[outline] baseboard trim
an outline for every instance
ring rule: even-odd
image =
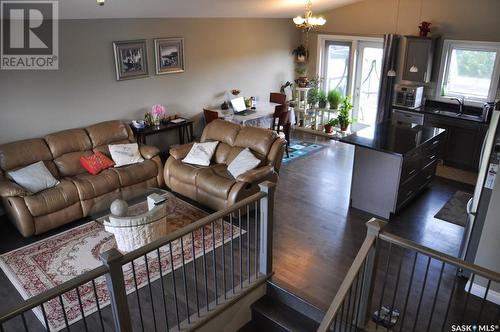
[[[486,291],[486,287],[478,284],[473,282],[470,293],[478,297],[483,298],[484,296]],[[498,305],[500,305],[500,292],[495,291],[490,288],[488,291],[487,300]],[[470,286],[470,279],[465,286],[465,290],[468,291]]]

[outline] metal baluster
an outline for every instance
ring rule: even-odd
[[[178,304],[178,300],[176,284],[175,272],[173,256],[172,242],[169,242],[169,250],[170,262],[172,274],[172,279],[174,295],[174,302],[176,314],[176,315],[177,326],[180,331],[180,322]]]
[[[431,257],[429,255],[428,257],[428,262],[427,260],[426,270],[424,276],[423,284],[421,290],[417,307],[417,310],[416,315],[414,320],[413,329],[412,329],[414,332],[418,321],[418,317],[420,312],[421,304],[427,281],[428,273],[431,261]]]
[[[0,323],[0,332],[4,332],[5,331],[3,327],[3,323]]]
[[[50,332],[50,328],[47,317],[46,312],[44,308],[44,304],[43,303],[39,306],[41,307],[42,314],[46,328],[47,331]]]
[[[190,318],[189,301],[187,289],[187,278],[185,262],[184,248],[183,241],[183,237],[180,238],[181,248],[182,265],[183,279],[184,290],[185,296],[186,304],[187,320],[189,324],[191,322]]]
[[[352,316],[350,321],[349,319],[349,315],[351,303],[352,291],[352,284],[350,288],[349,287],[348,298],[348,303],[346,313],[346,324],[347,324],[346,328],[351,325]]]
[[[88,331],[88,328],[86,318],[84,314],[83,305],[81,299],[81,297],[78,286],[77,288],[76,286],[77,299],[79,304],[80,313],[81,313],[84,325],[85,331]]]
[[[404,323],[408,301],[410,294],[413,282],[413,280],[416,264],[418,256],[418,254],[416,251],[415,253],[412,268],[410,278],[410,280],[407,292],[406,294],[404,306],[402,314],[402,318],[399,331],[401,332],[403,328],[404,324]]]
[[[458,278],[458,271],[459,273],[458,269],[455,275],[449,298],[445,315],[442,326],[441,331],[444,332],[446,323],[451,305],[452,300],[455,292],[457,280]]]
[[[198,284],[197,276],[196,257],[196,252],[195,243],[194,232],[191,232],[192,248],[193,269],[194,273],[195,291],[196,302],[197,308],[197,316],[200,317],[200,307],[199,303]]]
[[[141,324],[141,328],[143,332],[145,331],[144,328],[144,324],[142,312],[141,303],[139,295],[139,290],[136,276],[135,267],[135,266],[133,259],[130,263],[132,268],[134,284],[135,288],[136,297],[138,305],[140,320]]]
[[[362,279],[361,279],[359,295],[358,304],[356,310],[356,326],[359,327],[358,325],[359,319],[359,314],[361,303],[361,298],[363,293],[364,285],[364,279],[363,277],[365,273],[366,265],[366,260],[365,260],[362,266],[362,268],[359,274],[358,275],[358,280],[361,276]]]
[[[480,319],[482,314],[489,290],[490,290],[491,282],[491,280],[488,280],[488,281],[484,297],[483,297],[480,309],[477,320],[475,321],[478,323],[480,323]]]
[[[255,261],[255,278],[257,281],[258,277],[258,270],[259,272],[258,265],[259,250],[258,239],[258,233],[259,235],[258,226],[259,221],[258,216],[259,216],[258,209],[258,203],[256,200],[255,205],[255,245],[254,249]]]
[[[234,273],[234,246],[233,241],[234,243],[233,235],[234,231],[233,228],[234,226],[233,225],[232,212],[229,216],[230,223],[230,227],[231,237],[230,235],[231,242],[230,246],[231,254],[230,266],[231,272],[231,283],[233,296],[235,293],[234,287],[235,281],[234,283],[235,278]]]
[[[24,330],[27,332],[29,331],[28,328],[26,320],[25,315],[24,313],[21,313],[22,322],[24,327]]]
[[[338,319],[339,323],[339,330],[342,331],[342,322],[343,318],[344,302],[346,301],[342,302],[340,310],[338,314],[340,314],[339,321]]]
[[[349,331],[351,331],[353,326],[357,320],[357,316],[356,318],[355,313],[357,299],[358,293],[359,275],[359,270],[358,273],[356,277],[356,282],[354,290],[354,298],[351,315],[353,323],[350,324]]]
[[[439,292],[443,274],[445,266],[445,262],[443,260],[442,265],[440,271],[439,280],[438,278],[438,283],[434,297],[431,312],[431,314],[428,322],[427,331],[430,331],[430,328],[432,320],[437,299]]]
[[[250,237],[251,233],[250,228],[250,205],[247,205],[247,233],[247,272],[248,282],[250,285],[251,279],[251,270],[250,272],[251,267],[250,242]]]
[[[332,326],[330,327],[334,329],[332,330],[335,332],[336,330],[337,320],[337,316],[339,315],[335,315],[334,321]]]
[[[203,270],[205,286],[205,293],[206,303],[207,313],[209,310],[209,302],[208,285],[207,266],[206,254],[205,241],[205,226],[201,227],[202,233],[202,237],[203,257]]]
[[[215,240],[216,242],[215,235],[215,221],[212,221],[211,225],[212,227],[212,250],[213,260],[214,274],[214,278],[215,298],[215,304],[218,305],[218,290],[217,279],[218,281],[217,274],[216,255],[216,251]]]
[[[380,314],[384,296],[385,294],[385,290],[387,279],[390,263],[390,258],[392,250],[392,243],[389,243],[389,246],[387,260],[386,264],[384,280],[383,282],[381,298],[380,297],[379,305],[377,309],[378,310],[377,317],[376,325],[376,329],[377,331],[378,327],[380,319]]]
[[[162,296],[164,311],[166,327],[166,330],[169,331],[169,326],[167,310],[167,304],[165,295],[166,295],[165,291],[164,280],[161,261],[161,255],[160,248],[157,248],[157,257],[159,268],[159,273],[160,281]]]
[[[92,284],[95,300],[96,298],[96,305],[100,322],[101,326],[101,330],[104,332],[104,326],[103,319],[99,302],[95,280],[92,280]],[[43,309],[43,304],[42,307]]]
[[[239,229],[239,251],[240,271],[240,292],[243,287],[243,266],[242,247],[242,234],[241,215],[241,208],[239,211],[239,221],[238,225]]]
[[[399,261],[398,272],[394,289],[393,294],[393,296],[390,309],[390,313],[389,322],[391,322],[393,314],[394,307],[395,301],[397,295],[397,291],[399,286],[399,282],[401,273],[403,257],[404,255],[404,251],[403,254]],[[389,331],[388,327],[387,330],[388,331]]]
[[[62,310],[64,320],[67,331],[70,331],[70,329],[67,316],[66,314],[64,305],[62,295],[58,295],[59,299]]]
[[[224,222],[222,218],[219,220],[221,221],[222,241],[221,249],[222,253],[222,259],[221,257],[222,263],[223,283],[224,299],[227,300],[227,291],[225,267],[225,241],[224,226]]]
[[[151,285],[150,278],[149,265],[148,261],[147,254],[144,255],[145,261],[145,265],[147,277],[148,287],[151,303],[152,313],[154,328],[155,332],[157,331],[156,315],[155,313],[154,302]],[[161,279],[161,274],[160,277]]]
[[[460,317],[465,320],[466,315],[466,311],[468,304],[471,291],[473,283],[474,283],[475,275],[476,274],[472,274],[472,276],[470,280],[470,283],[468,291],[466,297],[466,299],[461,316]]]

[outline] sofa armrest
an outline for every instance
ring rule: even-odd
[[[273,173],[274,173],[274,167],[272,166],[264,166],[259,168],[251,170],[239,175],[236,179],[238,182],[254,183],[265,178],[269,175]]]
[[[160,152],[158,148],[154,146],[148,145],[140,145],[140,148],[139,146],[140,153],[144,159],[151,159],[158,155],[159,155]]]
[[[185,158],[191,149],[194,143],[190,143],[186,144],[171,148],[169,152],[171,156],[177,160],[179,160]]]
[[[15,183],[7,179],[0,179],[0,196],[3,197],[8,197],[25,196],[28,194],[22,187]]]

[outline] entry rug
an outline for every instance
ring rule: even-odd
[[[286,153],[284,153],[282,163],[286,164],[287,163],[298,158],[303,157],[310,154],[315,151],[317,151],[326,147],[325,145],[313,143],[295,139],[291,139],[289,150],[289,157],[286,156]]]
[[[25,300],[102,265],[98,255],[116,246],[113,235],[105,231],[103,226],[93,221],[72,229],[0,256],[0,266],[6,275],[20,293]],[[174,212],[169,218],[169,230],[174,231],[194,222],[207,215],[207,213],[185,202],[178,200]],[[160,248],[161,264],[162,275],[172,272],[172,265],[175,270],[182,266],[181,244],[179,239],[172,242],[173,265],[170,261],[170,251],[168,246]],[[51,331],[59,331],[65,327],[64,315],[58,300],[54,299],[44,305]],[[72,290],[63,295],[65,310],[69,325],[82,319],[76,291]],[[97,311],[93,288],[91,282],[79,287],[85,317]],[[220,222],[216,222],[213,234],[211,225],[205,226],[205,252],[210,252],[213,248],[212,242],[215,238],[215,248],[222,246],[222,227]],[[134,261],[138,289],[148,285],[145,259],[141,258]],[[104,276],[95,280],[100,308],[109,305],[109,297]],[[148,265],[151,281],[157,280],[160,276],[157,254],[148,254]],[[132,264],[123,265],[124,278],[127,294],[134,292],[135,288],[132,271]],[[187,234],[183,239],[185,263],[193,261],[192,242],[191,235]],[[203,255],[202,230],[194,232],[195,252],[196,259]],[[224,221],[224,243],[231,241],[231,225]],[[32,310],[45,327],[41,309],[38,307]],[[239,228],[233,225],[233,240],[239,236]],[[134,208],[147,202],[143,202],[133,207]]]
[[[454,193],[454,194],[441,209],[434,217],[439,219],[459,225],[465,227],[467,222],[467,214],[466,207],[468,202],[472,196],[471,194],[462,191],[458,191]]]

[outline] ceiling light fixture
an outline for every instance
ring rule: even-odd
[[[323,26],[326,22],[326,20],[322,17],[314,17],[312,11],[312,4],[311,0],[307,0],[307,2],[305,6],[305,10],[304,17],[298,16],[294,18],[293,19],[294,24],[295,23],[297,27],[305,31],[309,31],[319,26]]]
[[[105,0],[96,0],[98,5],[100,6],[104,6],[105,2]]]

